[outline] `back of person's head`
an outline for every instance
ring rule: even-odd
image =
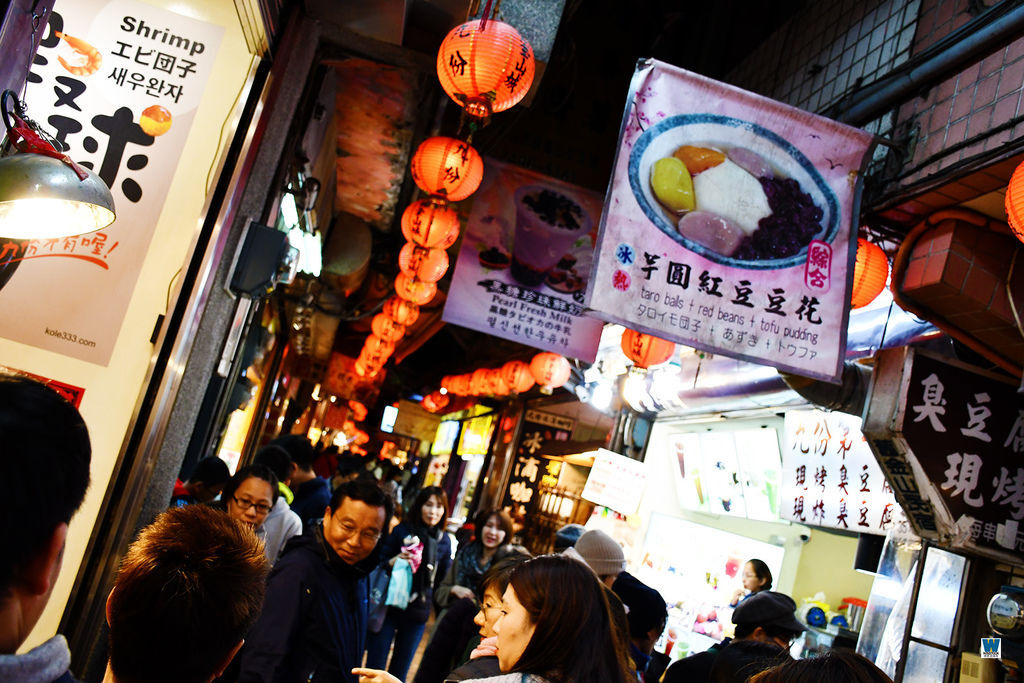
[[[652,630],[658,628],[658,636],[668,617],[667,606],[661,594],[655,589],[641,582],[629,574],[623,573],[615,582],[613,590],[627,608],[627,617],[630,638],[640,640],[649,637]]]
[[[262,465],[268,467],[275,475],[279,481],[283,482],[290,478],[292,463],[291,457],[288,451],[282,447],[274,444],[269,444],[258,450],[253,459],[253,464]]]
[[[499,596],[503,595],[508,586],[512,571],[518,566],[532,557],[528,554],[512,553],[494,561],[491,565],[482,575],[477,586],[477,597],[482,598],[487,590],[491,589]]]
[[[0,599],[4,596],[14,581],[32,560],[47,550],[59,526],[68,523],[83,501],[89,482],[91,447],[87,428],[77,409],[54,390],[32,379],[0,373],[0,480],[5,488],[0,500],[0,538],[4,549],[0,556]]]
[[[263,548],[253,532],[218,510],[204,505],[191,505],[166,511],[141,532],[126,554],[106,606],[110,632],[110,668],[117,683],[203,683],[222,672],[261,611],[268,567]]]
[[[871,661],[853,651],[839,648],[831,650],[823,656],[797,660],[788,659],[781,665],[758,674],[749,679],[753,683],[892,683],[892,679]]]
[[[225,461],[218,457],[207,457],[198,461],[188,479],[192,483],[200,482],[204,483],[207,487],[216,487],[225,484],[231,476],[229,468]]]
[[[449,508],[447,494],[441,487],[435,486],[431,486],[422,488],[417,494],[409,508],[405,518],[413,525],[422,524],[422,508],[427,503],[431,496],[435,496],[444,508],[444,513],[440,522],[434,527],[443,529],[445,527],[450,509]]]
[[[354,480],[345,482],[336,487],[333,492],[330,504],[330,509],[332,514],[342,506],[346,498],[356,501],[360,501],[369,506],[385,508],[385,525],[393,513],[393,498],[379,486],[377,482],[371,479],[358,478]]]
[[[504,532],[504,536],[499,546],[503,546],[511,542],[513,537],[514,532],[512,519],[505,511],[495,508],[490,508],[480,511],[474,518],[473,524],[475,536],[479,539],[485,527],[492,517],[496,519],[499,527]]]
[[[588,568],[576,560],[560,555],[545,555],[527,561],[514,568],[510,578],[510,585],[535,627],[533,634],[512,671],[536,674],[558,681],[624,683],[632,677],[629,664],[624,659],[626,648],[613,624],[604,588]]]
[[[790,596],[775,591],[763,591],[748,596],[734,610],[732,620],[735,625],[735,638],[740,639],[750,637],[759,627],[767,636],[788,641],[795,637],[805,630],[804,626],[795,616],[796,604]]]
[[[582,534],[574,545],[573,549],[602,581],[605,577],[616,576],[625,570],[626,564],[624,552],[621,545],[613,538],[602,530],[590,530]]]
[[[269,443],[283,447],[289,454],[293,462],[301,469],[308,472],[312,470],[317,454],[311,442],[304,436],[296,434],[290,434],[276,438]]]
[[[554,543],[554,548],[555,552],[560,552],[569,547],[574,547],[580,537],[585,531],[585,527],[579,524],[567,524],[557,530],[555,534]]]
[[[735,640],[726,647],[719,650],[715,658],[710,674],[709,681],[713,683],[745,683],[751,676],[779,665],[789,659],[788,651],[774,643],[751,640]]]
[[[278,483],[278,478],[268,466],[261,464],[253,464],[238,470],[228,481],[223,490],[221,500],[225,503],[234,496],[239,486],[245,481],[250,478],[257,478],[266,481],[270,486],[272,490],[272,502],[275,504],[280,494]]]

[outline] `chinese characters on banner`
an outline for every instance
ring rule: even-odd
[[[639,65],[633,79],[595,255],[596,266],[588,284],[587,303],[600,317],[683,344],[825,380],[838,381],[844,354],[849,307],[848,274],[854,258],[855,232],[849,228],[857,206],[860,169],[873,140],[869,134],[768,99],[650,59]]]
[[[507,490],[502,504],[503,508],[512,512],[513,516],[521,519],[536,508],[538,501],[538,490],[542,484],[552,488],[557,484],[562,465],[561,460],[544,457],[548,446],[555,441],[566,441],[570,439],[574,421],[570,418],[528,409],[523,421]]]
[[[636,513],[646,485],[647,475],[644,463],[604,449],[599,449],[591,468],[581,496],[584,499],[624,515],[631,515]]]
[[[485,159],[484,179],[474,195],[443,317],[444,321],[589,362],[595,359],[603,322],[584,315],[583,296],[591,270],[594,236],[601,212],[600,195],[493,159]]]
[[[0,336],[104,366],[109,362],[121,325],[220,44],[224,28],[133,0],[57,0],[32,66],[26,96],[31,116],[61,142],[70,158],[95,171],[113,191],[117,220],[101,231],[70,238],[20,241],[0,240],[0,248],[8,278],[0,291]]]
[[[917,492],[912,469],[916,461],[927,480],[929,488],[949,514],[938,516],[955,524],[954,536],[964,543],[1021,554],[1024,550],[1024,403],[1014,384],[981,371],[915,352],[906,385],[902,413],[902,432],[911,466],[888,458],[882,461],[889,467],[894,487]]]
[[[905,523],[905,518],[862,433],[860,418],[843,413],[817,410],[790,410],[785,415],[785,443],[782,460],[783,467],[781,512],[785,519],[808,525],[883,535],[896,524]]]

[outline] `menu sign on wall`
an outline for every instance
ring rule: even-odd
[[[546,457],[547,447],[556,442],[570,440],[572,425],[571,418],[531,410],[525,415],[521,428],[519,441],[516,447],[509,484],[501,506],[520,519],[536,508],[538,501],[537,492],[542,484],[551,487],[557,484],[562,464],[561,460]]]
[[[1024,554],[1024,399],[1017,393],[1015,384],[1006,378],[948,359],[909,349],[893,349],[880,356],[874,373],[871,411],[865,429],[904,504],[915,529],[923,536],[948,539],[955,545],[1002,557]]]
[[[825,380],[838,381],[844,354],[849,307],[848,274],[854,255],[855,234],[850,228],[857,202],[858,177],[873,136],[841,124],[653,60],[641,61],[634,75],[595,254],[595,269],[588,285],[587,303],[601,318],[687,345]]]
[[[594,238],[601,213],[601,197],[596,193],[511,165],[486,158],[484,178],[478,191],[474,194],[443,316],[444,321],[592,363],[595,358],[603,325],[601,321],[584,315],[583,297],[592,266]]]
[[[785,445],[782,458],[782,517],[803,524],[882,535],[905,518],[861,431],[861,418],[843,413],[814,410],[790,410],[785,415]]]
[[[32,117],[55,136],[72,159],[96,172],[112,191],[118,219],[103,230],[74,237],[40,240],[0,240],[0,336],[101,365],[108,363],[170,185],[214,63],[224,28],[134,0],[58,0],[46,26],[29,76],[26,97]]]

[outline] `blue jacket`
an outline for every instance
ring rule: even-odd
[[[293,492],[294,497],[290,508],[297,514],[305,526],[310,520],[323,519],[326,507],[330,504],[331,493],[328,481],[320,476],[296,486]]]
[[[385,562],[400,554],[404,538],[411,535],[420,536],[424,544],[424,555],[423,560],[413,578],[412,590],[417,594],[417,598],[404,610],[408,619],[413,622],[424,623],[428,620],[433,600],[433,592],[442,582],[452,562],[450,537],[442,530],[436,537],[436,557],[433,567],[428,563],[426,539],[421,536],[429,532],[421,525],[415,528],[403,521],[395,527],[385,542],[381,554],[381,561]]]
[[[270,575],[261,616],[246,637],[241,656],[239,682],[292,683],[298,681],[323,681],[357,683],[357,678],[350,673],[351,669],[361,665],[365,642],[368,607],[367,573],[377,564],[377,551],[357,565],[346,565],[323,540],[322,524],[313,524],[301,535],[290,539]]]

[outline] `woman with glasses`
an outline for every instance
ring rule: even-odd
[[[413,574],[408,606],[404,609],[389,606],[381,630],[367,635],[367,666],[376,669],[386,669],[399,680],[405,677],[422,636],[430,613],[434,591],[448,571],[451,561],[451,542],[445,530],[448,507],[447,496],[441,488],[435,486],[422,489],[414,500],[404,521],[396,526],[384,544],[381,556],[383,562],[392,569],[399,558],[407,561],[415,559],[412,548],[418,544],[422,546],[420,562]],[[389,666],[387,659],[393,642],[394,646]]]
[[[508,585],[502,596],[498,615],[491,628],[497,635],[496,655],[502,675],[463,679],[468,683],[625,683],[637,680],[626,659],[626,646],[623,635],[614,627],[605,591],[592,571],[582,563],[563,555],[546,555],[523,562],[512,571]],[[388,673],[368,668],[357,668],[352,671],[359,676],[359,683],[395,683],[396,679]]]
[[[262,542],[265,536],[263,524],[279,496],[278,479],[266,465],[250,465],[239,470],[224,487],[218,507],[225,510],[231,518],[253,529]]]

